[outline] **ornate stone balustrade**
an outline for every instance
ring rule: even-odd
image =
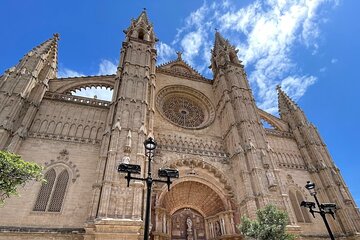
[[[83,97],[71,95],[63,94],[48,92],[46,92],[44,97],[49,99],[53,99],[58,100],[67,101],[80,104],[95,106],[100,107],[104,107],[108,108],[111,102],[107,101]]]

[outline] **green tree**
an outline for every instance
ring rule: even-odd
[[[242,224],[238,226],[240,231],[247,239],[266,240],[290,240],[295,239],[294,235],[286,233],[286,226],[288,222],[288,217],[287,213],[278,209],[272,205],[266,205],[263,209],[259,209],[256,214],[257,216],[256,220],[252,220],[245,216],[241,218]]]
[[[30,180],[45,181],[42,172],[43,168],[35,163],[31,162],[27,162],[22,159],[21,156],[8,152],[4,151],[0,151],[0,205],[4,205],[4,200],[12,195],[18,195],[17,188],[19,186],[24,186],[26,182]]]

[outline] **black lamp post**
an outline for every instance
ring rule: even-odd
[[[145,181],[147,185],[147,191],[146,208],[145,217],[144,236],[144,240],[148,240],[149,238],[150,211],[151,209],[151,198],[152,186],[153,182],[158,182],[167,183],[168,189],[170,191],[170,186],[172,182],[170,178],[178,178],[179,174],[178,170],[174,169],[159,169],[158,174],[159,177],[166,177],[168,180],[154,179],[152,178],[151,167],[151,162],[154,156],[154,151],[157,145],[153,138],[149,137],[148,139],[144,141],[145,154],[148,158],[148,170],[146,178],[140,178],[131,176],[131,174],[141,174],[141,166],[139,165],[121,163],[118,168],[118,172],[124,172],[128,174],[124,177],[127,179],[127,184],[128,188],[131,179]]]
[[[331,240],[335,240],[329,225],[326,218],[326,214],[329,214],[335,219],[334,215],[336,210],[336,204],[332,203],[324,203],[320,204],[318,199],[316,195],[317,195],[317,193],[315,189],[315,183],[308,181],[307,180],[307,185],[306,183],[305,188],[309,191],[310,195],[314,197],[316,202],[316,204],[319,210],[314,210],[316,206],[314,202],[312,202],[302,201],[300,205],[302,207],[309,208],[309,211],[315,219],[315,214],[313,213],[319,213],[321,216],[323,220],[329,234]]]

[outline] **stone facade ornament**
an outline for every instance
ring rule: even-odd
[[[277,185],[275,176],[274,175],[271,170],[266,170],[266,175],[268,183],[268,185],[269,189],[273,191],[274,190],[275,190]]]

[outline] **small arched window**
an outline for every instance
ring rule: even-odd
[[[304,199],[299,191],[295,191],[291,190],[289,192],[289,197],[292,207],[294,211],[297,222],[302,223],[311,223],[310,217],[308,212],[307,212],[305,208],[301,208],[300,205],[300,204]]]
[[[144,32],[141,28],[138,33],[138,38],[142,40],[144,40],[145,33]]]
[[[38,194],[33,211],[48,212],[59,212],[61,211],[65,195],[69,179],[69,174],[67,170],[62,167],[57,167],[55,168],[51,168],[45,175],[46,183],[43,183]]]

